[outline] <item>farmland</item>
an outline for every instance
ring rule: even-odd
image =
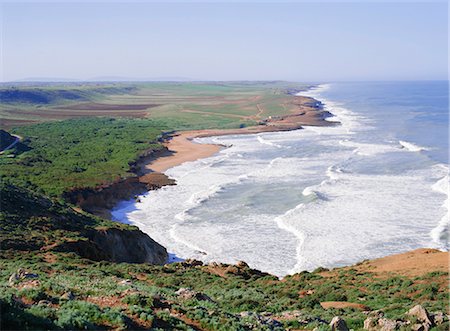
[[[125,117],[157,119],[176,130],[214,128],[235,128],[255,124],[261,119],[271,116],[290,114],[296,108],[292,103],[293,97],[285,92],[289,89],[301,89],[305,84],[281,82],[255,82],[199,83],[153,82],[151,83],[72,83],[22,84],[10,86],[4,84],[0,89],[0,97],[2,101],[0,108],[1,127],[7,129],[17,126],[41,122],[80,117]]]

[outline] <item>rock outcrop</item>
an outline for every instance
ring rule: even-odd
[[[203,293],[198,292],[193,290],[189,288],[180,288],[179,290],[174,293],[179,297],[179,298],[184,300],[195,299],[201,301],[205,301],[214,302],[210,297]]]
[[[407,312],[407,315],[415,318],[425,327],[423,328],[429,329],[433,324],[433,323],[426,309],[420,305],[416,305]]]
[[[329,325],[330,325],[332,331],[347,331],[349,330],[346,323],[343,319],[338,316],[335,316],[331,321]]]
[[[16,137],[13,136],[8,132],[4,130],[0,130],[0,151],[2,151],[7,147],[14,143],[16,141]]]
[[[447,320],[446,316],[441,312],[436,312],[433,314],[429,314],[427,310],[421,305],[416,305],[407,312],[406,313],[406,319],[390,319],[384,318],[384,315],[382,311],[375,311],[370,313],[364,322],[364,329],[373,331],[377,330],[390,331],[402,329],[406,327],[409,329],[417,331],[425,331],[430,330],[433,326],[442,324]]]
[[[162,265],[168,262],[168,254],[165,248],[153,240],[148,235],[137,229],[121,229],[112,227],[108,228],[88,231],[86,235],[88,240],[84,239],[76,241],[72,241],[64,242],[54,247],[50,250],[62,252],[73,252],[84,258],[96,261],[127,262],[128,263],[146,263]]]
[[[0,202],[4,218],[2,222],[2,250],[15,250],[48,252],[52,251],[65,252],[72,252],[82,257],[96,261],[101,261],[160,264],[165,264],[168,260],[167,250],[136,227],[96,218],[86,213],[80,212],[71,207],[25,189],[6,184],[0,186]],[[22,272],[16,275],[18,279],[30,276]]]
[[[109,256],[108,260],[116,262],[143,263],[162,265],[168,262],[168,254],[166,249],[137,228],[134,230],[123,230],[115,228],[108,228],[110,229],[98,230],[88,235],[93,243],[95,243],[103,252]]]

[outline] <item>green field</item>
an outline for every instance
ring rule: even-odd
[[[236,128],[242,125],[251,125],[268,116],[287,114],[294,108],[290,103],[293,97],[285,93],[287,89],[300,89],[308,86],[304,84],[283,82],[267,82],[181,83],[155,82],[151,83],[85,83],[30,85],[23,85],[11,87],[3,86],[0,90],[0,119],[2,128],[9,128],[19,125],[77,117],[96,116],[146,118],[154,118],[164,121],[169,126],[178,130],[212,128]]]

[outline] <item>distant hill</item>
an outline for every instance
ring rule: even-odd
[[[105,95],[131,93],[137,88],[130,86],[111,86],[99,87],[91,86],[87,87],[74,85],[74,87],[68,88],[54,88],[50,86],[45,88],[33,87],[22,88],[10,87],[0,88],[0,100],[4,103],[8,104],[22,103],[38,105],[49,104],[59,104],[67,102],[75,102],[92,101]]]

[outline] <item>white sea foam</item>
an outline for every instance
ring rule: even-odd
[[[410,142],[400,140],[399,143],[402,147],[409,151],[414,152],[418,152],[428,150],[428,148],[420,146],[417,145]]]
[[[278,148],[282,148],[284,147],[271,141],[263,138],[260,134],[259,136],[258,134],[257,139],[261,144],[271,146]]]
[[[450,186],[449,171],[447,166],[442,165],[438,165],[446,174],[443,178],[439,179],[432,187],[433,190],[440,193],[445,195],[446,199],[441,206],[445,213],[442,217],[437,226],[432,230],[430,234],[438,248],[445,250],[449,250],[448,243],[449,239],[450,223]]]
[[[347,139],[339,141],[339,144],[343,146],[350,147],[354,148],[353,153],[358,155],[365,156],[372,156],[377,154],[381,154],[389,152],[394,152],[398,150],[394,145],[384,144],[377,144],[361,143],[355,142]]]
[[[296,226],[294,226],[288,222],[284,221],[289,218],[293,214],[294,214],[304,207],[303,203],[296,205],[293,209],[288,210],[287,212],[280,216],[275,218],[275,221],[279,228],[289,232],[295,235],[298,241],[296,248],[296,263],[292,269],[288,270],[287,274],[294,274],[301,266],[304,262],[304,258],[302,252],[302,248],[305,241],[305,233],[300,231]]]

